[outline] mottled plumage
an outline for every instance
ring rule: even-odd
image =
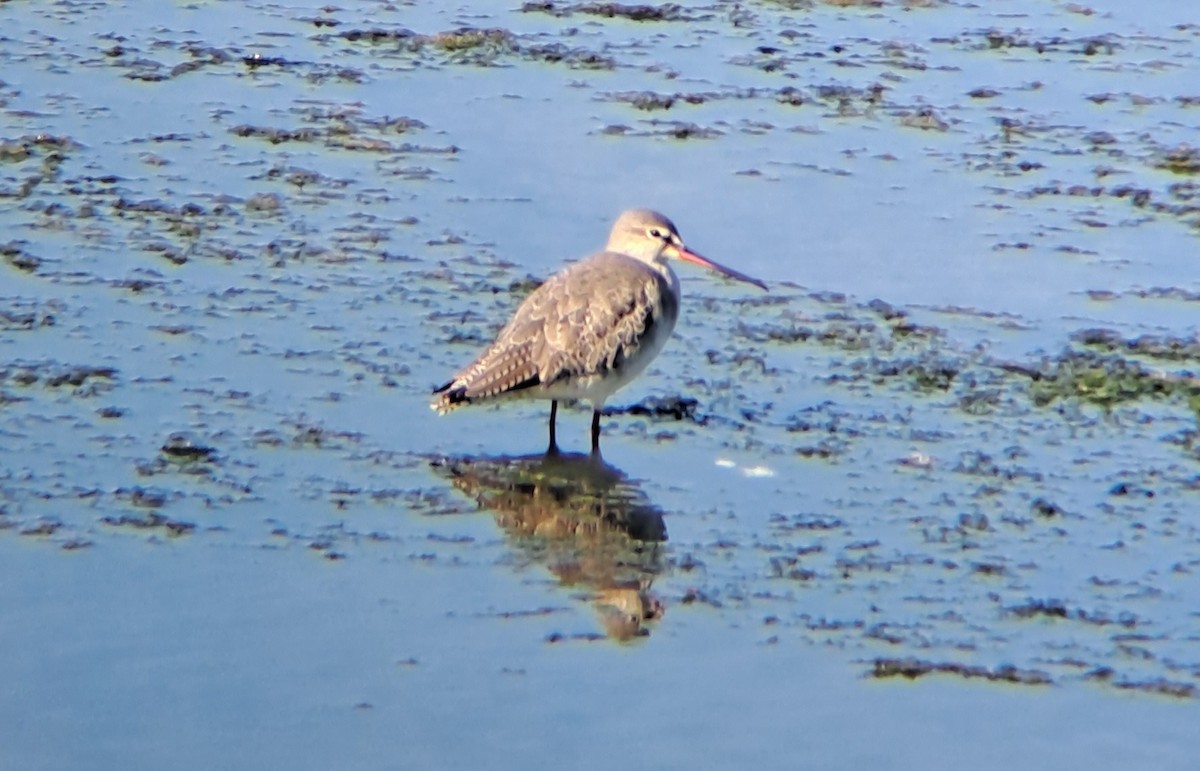
[[[667,263],[667,258],[683,259],[767,289],[762,282],[718,265],[686,249],[670,219],[648,210],[633,210],[623,213],[614,226],[605,250],[571,265],[541,284],[521,305],[493,343],[476,360],[435,391],[432,408],[444,413],[464,404],[503,398],[540,398],[552,400],[550,427],[550,451],[556,450],[555,423],[558,399],[587,401],[593,406],[592,451],[599,452],[599,414],[607,397],[641,373],[666,343],[678,318],[680,294],[678,279]]]

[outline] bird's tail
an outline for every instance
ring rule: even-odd
[[[443,415],[459,407],[470,403],[471,399],[467,395],[467,386],[458,380],[451,380],[432,390],[434,397],[430,403],[430,408]]]

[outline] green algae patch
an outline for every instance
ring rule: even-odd
[[[1059,399],[1072,398],[1106,408],[1122,403],[1150,399],[1182,399],[1192,411],[1200,415],[1200,380],[1189,372],[1172,372],[1145,362],[1183,364],[1200,362],[1200,342],[1194,337],[1185,338],[1162,335],[1144,335],[1128,339],[1109,329],[1087,329],[1074,334],[1071,339],[1087,348],[1082,351],[1070,349],[1055,360],[1045,363],[1041,369],[1026,371],[1031,379],[1030,393],[1035,406],[1046,406]]]
[[[1125,338],[1115,330],[1102,328],[1082,330],[1072,335],[1072,340],[1091,349],[1112,353],[1123,353],[1151,359],[1175,362],[1193,362],[1200,363],[1200,340],[1196,336],[1186,337],[1163,335],[1143,335],[1133,338]]]
[[[558,17],[566,17],[576,13],[584,15],[606,18],[621,18],[636,22],[693,21],[707,16],[695,16],[677,4],[671,3],[660,5],[609,3],[602,2],[568,3],[559,3],[543,0],[539,2],[527,2],[519,9],[525,13],[543,13]]]
[[[1054,682],[1048,674],[1040,670],[1019,668],[1011,665],[1003,665],[992,668],[955,662],[934,662],[913,657],[899,658],[881,658],[874,659],[871,676],[877,679],[901,677],[911,680],[933,674],[946,674],[953,675],[966,679],[981,679],[1023,685],[1049,685]]]
[[[1084,352],[1069,352],[1031,380],[1030,395],[1035,405],[1044,407],[1060,399],[1072,398],[1106,408],[1122,403],[1148,398],[1161,398],[1171,395],[1176,386],[1171,381],[1133,361],[1119,357],[1106,357]]]
[[[1178,175],[1191,175],[1200,173],[1200,149],[1185,144],[1162,151],[1155,160],[1154,165],[1158,168]]]
[[[459,52],[482,48],[490,48],[500,52],[506,52],[515,48],[513,32],[498,28],[490,28],[484,29],[464,27],[456,30],[443,32],[419,39],[425,43],[447,52]]]
[[[390,47],[399,53],[413,55],[423,61],[428,59],[455,64],[485,67],[499,66],[508,59],[567,65],[572,68],[610,70],[616,68],[616,61],[607,55],[557,42],[542,42],[523,38],[504,28],[459,27],[455,29],[429,34],[423,34],[404,29],[352,29],[337,34],[339,38],[349,43],[364,43],[379,47]]]

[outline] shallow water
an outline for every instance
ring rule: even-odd
[[[666,19],[638,21],[589,12],[600,4],[465,5],[159,4],[0,3],[0,552],[7,567],[0,641],[0,766],[519,767],[567,757],[573,765],[794,767],[799,756],[816,766],[1190,768],[1196,751],[1198,565],[1196,325],[1200,94],[1193,83],[1200,29],[1176,4],[760,3],[664,6]],[[768,296],[683,269],[684,311],[675,338],[645,376],[615,397],[604,421],[604,470],[541,465],[546,407],[534,403],[435,416],[427,392],[486,343],[532,282],[598,245],[618,210],[649,205],[671,214],[691,247],[771,283]],[[564,409],[558,428],[564,450],[586,448],[587,413]]]

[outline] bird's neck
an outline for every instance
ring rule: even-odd
[[[665,260],[652,262],[651,266],[661,274],[666,281],[671,292],[677,301],[680,299],[681,292],[679,280],[673,269]]]

